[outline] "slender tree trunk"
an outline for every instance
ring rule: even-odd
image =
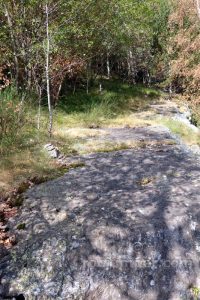
[[[49,118],[49,135],[51,138],[52,134],[53,120],[53,115],[51,102],[50,87],[49,69],[49,65],[50,49],[50,44],[49,27],[49,11],[48,4],[46,4],[46,36],[47,40],[46,51],[46,76],[47,94],[48,100]]]
[[[64,81],[63,79],[59,86],[57,96],[56,100],[57,99],[58,102],[59,98],[63,84],[63,80]]]
[[[145,74],[145,70],[143,73],[143,77],[142,75],[143,79],[143,84],[147,83],[146,82],[146,79],[147,75]]]
[[[128,70],[128,74],[129,80],[131,80],[134,85],[135,83],[135,71],[134,60],[133,62],[134,58],[133,53],[131,49],[128,52],[127,58]]]
[[[149,87],[151,84],[151,76],[149,71],[147,71],[147,80]]]
[[[109,80],[110,78],[110,66],[109,53],[107,53],[107,63],[106,61],[107,67],[107,76]]]
[[[131,79],[133,84],[135,84],[135,73],[134,60],[133,62],[134,58],[133,53],[131,49],[129,51],[129,60],[131,75]]]
[[[99,90],[101,94],[103,89],[102,86],[102,82],[104,73],[105,75],[104,69],[104,65],[105,61],[103,55],[101,58],[101,67],[100,71],[101,69],[100,73],[100,77]]]
[[[130,58],[129,53],[127,53],[127,60],[128,72],[128,76],[130,79],[131,75],[131,71]]]
[[[74,83],[73,92],[73,96],[75,94],[76,90],[76,85],[77,79],[75,79]]]
[[[169,90],[169,98],[171,101],[173,92],[172,86],[172,83],[170,83]]]
[[[197,10],[198,16],[200,19],[200,1],[198,0],[196,0]]]
[[[29,67],[27,74],[28,77],[27,80],[28,89],[30,90],[31,89],[32,77],[32,72],[30,68]]]
[[[39,85],[38,89],[39,91],[39,95],[38,108],[38,112],[37,125],[37,129],[40,130],[40,126],[41,114],[41,105],[42,91],[41,87]]]
[[[99,86],[99,91],[101,94],[103,89],[102,88],[102,83],[100,83]]]

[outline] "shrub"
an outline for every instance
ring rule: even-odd
[[[10,87],[0,92],[0,131],[1,149],[3,145],[7,146],[13,142],[18,136],[22,128],[26,123],[26,119],[25,114],[26,114],[27,106],[22,96],[18,94],[16,88],[12,87]]]

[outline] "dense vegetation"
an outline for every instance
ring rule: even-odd
[[[110,119],[124,120],[122,115],[127,111],[132,112],[144,106],[144,100],[152,95],[156,96],[158,92],[150,87],[165,87],[168,91],[181,93],[181,101],[188,101],[194,110],[195,121],[198,122],[199,86],[199,10],[198,1],[188,0],[175,1],[167,0],[147,0],[143,1],[133,0],[106,1],[84,0],[80,1],[50,0],[46,1],[32,0],[23,1],[14,0],[0,1],[0,21],[1,27],[0,44],[0,152],[4,157],[9,157],[3,164],[4,169],[12,165],[13,154],[26,152],[32,166],[37,160],[36,169],[45,168],[49,163],[39,162],[42,155],[38,149],[50,139],[57,143],[68,145],[67,153],[71,151],[70,145],[74,143],[67,136],[63,137],[61,133],[63,124],[68,127],[88,127],[108,124]],[[29,162],[25,170],[30,169]]]
[[[196,122],[200,124],[200,96],[199,92],[200,84],[200,33],[199,29],[200,21],[200,4],[198,0],[195,1],[191,0],[183,0],[179,1],[174,1],[171,12],[169,16],[169,34],[168,47],[169,75],[168,79],[172,84],[173,90],[182,94],[182,99],[188,101],[194,112],[196,120]]]
[[[25,120],[23,116],[27,106],[38,107],[37,128],[41,128],[41,106],[48,104],[50,118],[49,125],[49,134],[52,135],[53,115],[52,109],[58,104],[60,96],[65,95],[68,90],[75,93],[77,89],[84,89],[88,94],[93,84],[99,81],[99,87],[101,92],[103,78],[116,77],[133,84],[140,82],[150,84],[152,79],[156,80],[161,72],[158,67],[158,61],[165,51],[162,44],[165,39],[165,32],[160,30],[161,26],[166,29],[168,8],[164,0],[153,1],[149,0],[140,2],[127,0],[115,1],[95,1],[91,0],[79,1],[51,1],[43,2],[35,0],[25,1],[0,1],[1,8],[0,17],[2,29],[0,39],[2,89],[4,90],[1,95],[1,118],[0,135],[7,143],[10,135],[19,131],[24,126]],[[11,84],[11,90],[5,87]]]
[[[117,75],[134,82],[139,77],[145,81],[150,80],[151,74],[155,66],[157,53],[162,51],[162,42],[163,34],[160,30],[161,26],[166,27],[167,6],[163,0],[153,1],[149,0],[140,2],[127,0],[115,1],[94,1],[90,0],[72,1],[50,1],[46,3],[39,1],[12,1],[2,2],[1,15],[2,28],[1,37],[1,62],[9,65],[13,77],[18,88],[32,90],[37,93],[46,86],[46,76],[47,58],[49,58],[49,68],[52,102],[57,101],[59,91],[65,79],[73,81],[81,78],[85,81],[90,81],[97,75]]]

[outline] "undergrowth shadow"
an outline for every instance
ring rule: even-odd
[[[103,80],[102,83],[103,91],[99,93],[98,86],[92,87],[88,95],[85,90],[81,89],[77,90],[76,93],[70,93],[66,96],[62,96],[60,101],[58,105],[58,109],[68,114],[73,113],[83,113],[87,112],[94,107],[99,106],[106,105],[116,113],[128,110],[135,110],[142,109],[146,108],[150,101],[158,99],[160,95],[160,91],[153,88],[148,87],[141,85],[130,85],[114,80]]]

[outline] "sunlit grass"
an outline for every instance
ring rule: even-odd
[[[108,152],[118,150],[126,149],[138,146],[133,140],[131,143],[118,143],[117,145],[108,142],[104,143],[89,141],[87,139],[103,136],[107,134],[102,127],[117,127],[128,126],[133,127],[147,125],[152,123],[144,119],[150,103],[156,99],[159,100],[160,94],[158,90],[149,88],[142,86],[133,86],[117,81],[109,81],[105,80],[103,83],[103,91],[100,93],[97,86],[92,88],[89,94],[82,90],[78,91],[74,94],[69,94],[61,99],[54,113],[53,137],[50,140],[47,133],[48,127],[48,114],[47,107],[43,108],[41,114],[40,131],[37,130],[37,107],[33,107],[29,109],[26,116],[29,121],[17,135],[13,135],[1,141],[0,146],[1,157],[0,158],[0,170],[1,174],[0,185],[0,192],[11,189],[16,186],[21,182],[32,176],[52,176],[52,174],[59,175],[58,166],[55,161],[49,158],[43,149],[44,144],[51,142],[61,150],[65,155],[72,155],[89,153],[94,152]],[[143,117],[136,114],[143,111]]]
[[[121,127],[132,127],[132,128],[144,126],[148,126],[152,125],[152,123],[151,121],[146,119],[145,116],[147,114],[141,115],[140,113],[139,117],[137,114],[132,114],[134,113],[128,114],[129,113],[121,115],[120,115],[115,118],[106,121],[105,125],[110,128]]]
[[[153,122],[153,123],[163,125],[170,129],[172,133],[173,133],[179,136],[189,145],[200,145],[200,133],[197,132],[191,129],[191,128],[179,121],[174,120],[170,118],[163,117],[155,118],[155,119]]]
[[[23,148],[23,150],[17,152],[6,156],[0,161],[0,169],[1,173],[0,184],[0,192],[8,190],[17,186],[21,182],[32,176],[50,175],[56,169],[55,162],[48,157],[41,148],[35,149]]]
[[[58,127],[54,132],[55,136],[59,136],[64,138],[75,138],[79,139],[86,138],[90,138],[94,137],[103,136],[109,134],[103,129],[93,129],[77,127],[73,128]]]
[[[151,147],[163,145],[174,145],[175,141],[171,140],[151,141],[146,140],[148,141],[129,140],[121,142],[117,142],[98,140],[86,140],[85,143],[78,143],[74,145],[74,149],[80,154],[84,154],[100,152],[109,152],[138,148],[145,148],[151,146]]]
[[[93,126],[100,127],[114,122],[119,116],[120,118],[124,115],[129,115],[133,112],[143,111],[148,109],[149,105],[154,100],[158,100],[162,94],[158,90],[141,86],[133,86],[117,81],[103,81],[103,90],[100,94],[97,87],[92,88],[89,94],[84,91],[79,91],[73,95],[74,94],[70,94],[66,97],[63,97],[56,110],[56,120],[57,126],[78,127],[89,127]]]

